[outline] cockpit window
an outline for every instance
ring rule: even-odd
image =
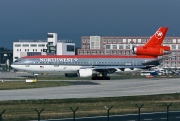
[[[21,60],[16,60],[13,62],[19,62],[20,64]]]

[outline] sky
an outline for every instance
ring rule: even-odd
[[[169,29],[166,36],[180,36],[180,0],[0,0],[0,47],[4,47],[10,49],[13,47],[13,42],[16,42],[20,40],[47,40],[47,32],[54,32],[58,34],[58,39],[66,39],[75,41],[76,47],[80,47],[81,36],[90,36],[94,35],[103,36],[149,36],[153,35],[158,28],[162,26],[166,26],[170,28]]]

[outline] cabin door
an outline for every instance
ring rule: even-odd
[[[137,61],[133,61],[132,64],[133,62],[133,66],[137,66]]]
[[[93,66],[93,60],[91,58],[89,61],[89,66]]]

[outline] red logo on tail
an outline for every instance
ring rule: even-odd
[[[155,35],[156,38],[159,39],[163,36],[163,33],[161,31],[157,31]]]

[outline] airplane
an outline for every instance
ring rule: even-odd
[[[61,73],[65,74],[66,77],[73,77],[77,76],[82,77],[91,77],[92,80],[110,80],[110,77],[107,75],[117,72],[122,71],[126,71],[140,69],[146,69],[157,66],[158,65],[165,59],[167,59],[167,57],[158,58],[158,56],[162,56],[166,54],[170,54],[170,47],[168,46],[163,46],[162,43],[166,34],[168,27],[160,27],[155,33],[147,42],[144,46],[133,46],[132,51],[132,53],[137,55],[130,56],[108,55],[47,55],[27,56],[23,57],[16,60],[11,64],[11,67],[17,70],[23,71],[30,72],[34,74],[47,73]]]

